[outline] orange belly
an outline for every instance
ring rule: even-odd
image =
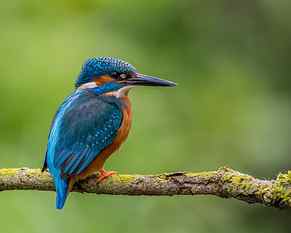
[[[104,164],[108,157],[118,149],[128,136],[131,126],[131,104],[129,98],[125,96],[121,98],[124,106],[123,109],[123,119],[120,127],[117,133],[117,135],[113,142],[109,146],[102,150],[100,154],[96,156],[96,159],[81,173],[75,177],[73,183],[77,180],[84,179],[102,168]]]

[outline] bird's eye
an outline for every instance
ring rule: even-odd
[[[110,75],[114,78],[118,78],[118,74],[115,72]]]
[[[123,73],[124,74],[120,74],[120,76],[119,76],[121,80],[128,78],[127,77],[127,75]]]

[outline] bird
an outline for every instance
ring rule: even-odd
[[[105,171],[104,164],[110,155],[118,149],[128,136],[131,126],[132,117],[131,104],[128,94],[131,89],[138,86],[173,87],[177,84],[173,82],[139,73],[135,67],[126,61],[113,57],[91,57],[85,61],[75,82],[75,87],[71,94],[65,99],[58,109],[53,119],[49,133],[46,152],[42,170],[43,171],[47,170],[52,175],[56,191],[56,209],[62,209],[70,192],[77,181],[82,180],[98,171],[97,182],[100,182],[117,173],[113,171]]]

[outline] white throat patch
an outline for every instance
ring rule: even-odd
[[[123,87],[116,91],[106,93],[106,95],[110,95],[114,96],[118,98],[122,98],[122,97],[126,96],[129,90],[135,86],[126,86],[124,87]]]

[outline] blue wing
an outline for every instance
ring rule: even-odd
[[[120,104],[117,98],[110,96],[97,96],[94,94],[87,91],[79,91],[68,97],[64,102],[55,116],[49,136],[46,160],[50,172],[54,175],[60,175],[63,177],[80,174],[81,172],[85,170],[102,150],[112,143],[122,122],[122,113]]]
[[[93,92],[83,90],[75,92],[66,99],[60,107],[55,116],[51,128],[48,141],[46,157],[43,169],[48,168],[54,179],[56,190],[56,208],[60,209],[64,206],[68,193],[68,176],[77,175],[86,169],[101,151],[113,142],[121,125],[122,119],[122,112],[120,100],[112,96],[102,96],[97,91]]]

